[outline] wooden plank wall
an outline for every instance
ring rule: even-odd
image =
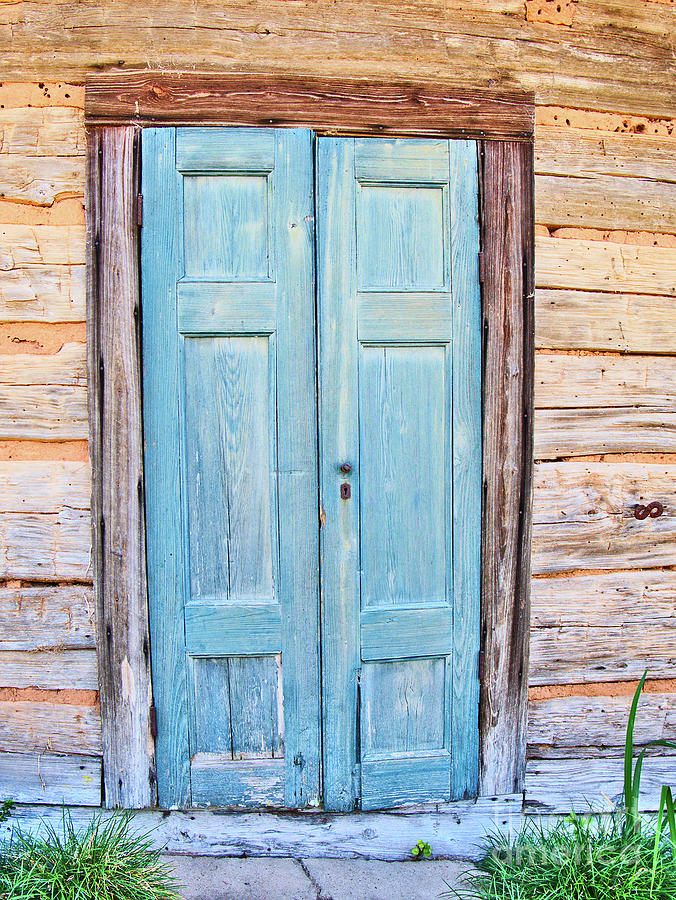
[[[101,747],[90,549],[90,472],[88,456],[85,338],[84,213],[85,142],[82,87],[28,84],[0,85],[0,752],[0,793],[28,802],[101,803]]]
[[[455,78],[459,86],[524,87],[536,91],[536,362],[535,473],[528,791],[545,806],[561,805],[560,781],[582,771],[587,781],[615,766],[632,692],[645,666],[652,673],[639,718],[638,738],[676,737],[676,314],[676,199],[673,32],[675,6],[662,0],[523,0],[377,3],[186,4],[183,22],[176,4],[150,2],[142,21],[129,1],[95,7],[61,0],[55,4],[5,3],[0,14],[0,78],[0,186],[0,792],[8,771],[22,772],[22,800],[97,803],[100,796],[100,733],[92,619],[84,329],[84,162],[83,89],[55,79],[82,82],[88,72],[164,66],[173,70],[238,70],[364,75]],[[633,506],[656,499],[666,508],[660,519],[634,520]]]
[[[543,106],[536,110],[536,310],[535,471],[528,777],[527,792],[537,808],[561,807],[561,784],[584,770],[586,779],[603,775],[612,757],[620,755],[628,707],[638,678],[649,667],[651,680],[638,713],[637,741],[676,736],[676,503],[676,169],[674,163],[676,144],[672,121]],[[634,506],[654,500],[665,505],[661,518],[638,521],[633,516]]]

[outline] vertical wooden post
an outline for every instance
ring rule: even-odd
[[[92,480],[93,560],[103,753],[105,806],[139,808],[156,803],[154,748],[150,724],[151,688],[144,526],[138,231],[136,220],[138,185],[138,131],[133,127],[109,127],[90,130],[88,137],[87,241],[88,245],[87,323],[90,441]]]
[[[487,141],[483,144],[482,189],[482,217],[484,350],[483,449],[484,489],[482,556],[482,636],[484,667],[480,706],[480,794],[488,795],[511,793],[521,789],[525,766],[530,608],[530,548],[531,542],[534,345],[533,224],[533,147],[526,143]]]

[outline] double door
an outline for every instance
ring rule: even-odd
[[[317,137],[307,129],[161,128],[143,131],[142,327],[143,331],[146,524],[158,787],[161,806],[267,806],[343,810],[393,807],[413,801],[447,800],[476,793],[478,750],[479,569],[481,504],[481,368],[476,145],[470,141]]]

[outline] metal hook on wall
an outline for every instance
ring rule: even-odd
[[[658,501],[654,501],[646,505],[637,504],[634,509],[634,517],[639,520],[645,520],[647,517],[654,518],[661,516],[664,510],[663,505]]]

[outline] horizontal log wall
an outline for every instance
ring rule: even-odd
[[[151,0],[139,21],[138,6],[127,0],[99,6],[62,1],[5,3],[0,12],[0,228],[0,796],[20,779],[19,800],[95,804],[100,796],[100,727],[95,676],[86,443],[83,88],[72,85],[93,73],[150,69],[295,73],[432,79],[441,73],[462,87],[525,88],[536,92],[536,346],[535,475],[528,796],[536,808],[564,809],[568,797],[561,784],[609,777],[613,793],[626,713],[637,678],[649,666],[651,679],[639,719],[638,740],[675,735],[676,585],[676,199],[673,32],[674,6],[665,0],[533,0],[402,2],[222,3],[172,4]],[[666,508],[660,519],[635,520],[632,506],[657,498]]]
[[[49,802],[99,805],[101,798],[101,743],[91,570],[90,471],[87,447],[87,402],[85,334],[84,221],[85,140],[82,87],[3,84],[0,88],[0,796],[12,796],[21,802]]]
[[[676,736],[676,324],[675,151],[672,123],[656,122],[655,135],[628,116],[539,107],[536,130],[536,316],[535,473],[529,743],[527,795],[534,808],[560,808],[573,778],[584,784],[584,771],[598,772],[589,757],[612,757],[622,746],[627,713],[637,681],[648,667],[651,680],[640,705],[636,742]],[[665,508],[661,518],[639,521],[634,516],[635,506],[659,499]]]

